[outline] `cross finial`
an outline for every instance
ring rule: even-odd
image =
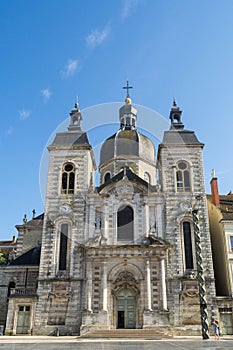
[[[78,96],[76,96],[75,108],[78,109],[79,105],[78,100]]]
[[[132,89],[134,87],[130,86],[129,87],[129,82],[127,79],[126,84],[127,85],[122,88],[127,90],[127,93],[126,98],[129,98],[130,97],[129,93],[129,89]]]

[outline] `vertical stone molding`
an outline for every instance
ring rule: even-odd
[[[146,262],[147,281],[147,306],[148,310],[152,310],[151,292],[151,271],[149,258]]]
[[[162,302],[163,310],[167,310],[168,309],[167,304],[167,296],[166,285],[166,281],[165,264],[165,259],[163,259],[165,258],[161,259],[161,281],[162,297]]]
[[[106,311],[107,311],[107,263],[105,260],[103,263],[103,310]]]
[[[147,238],[149,235],[149,207],[147,203],[145,205],[145,221],[144,225],[145,229],[145,234]]]
[[[87,310],[91,312],[92,312],[92,276],[91,261],[90,261],[88,262],[87,263]]]

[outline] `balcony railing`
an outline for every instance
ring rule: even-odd
[[[36,288],[12,288],[10,291],[10,297],[28,297],[37,296],[37,292]]]

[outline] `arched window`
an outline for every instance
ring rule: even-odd
[[[150,180],[150,176],[148,172],[145,172],[144,175],[144,180],[149,183],[150,183],[151,179]]]
[[[60,271],[65,270],[67,270],[67,257],[68,239],[68,224],[62,224],[60,230],[59,234],[60,238],[60,242],[59,257],[59,269]]]
[[[121,206],[118,211],[117,214],[117,237],[118,241],[133,241],[134,233],[134,216],[133,209],[129,206]]]
[[[193,255],[193,247],[192,238],[191,227],[190,222],[186,221],[184,222],[183,223],[183,235],[184,249],[185,265],[185,269],[192,269],[194,268]]]
[[[105,183],[110,180],[111,176],[110,172],[107,172],[104,177],[104,181]]]
[[[8,286],[8,292],[7,296],[10,297],[11,291],[11,289],[14,289],[16,285],[15,286],[15,282],[10,282]]]
[[[177,163],[176,170],[176,179],[177,191],[180,192],[188,192],[191,190],[190,185],[190,171],[189,167],[187,163],[183,161],[181,161]]]
[[[63,165],[62,174],[62,194],[72,194],[74,193],[75,177],[75,168],[73,164],[71,163],[67,163]]]

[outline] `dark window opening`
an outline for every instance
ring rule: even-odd
[[[119,209],[117,215],[117,226],[118,230],[117,235],[117,239],[120,240],[132,241],[133,240],[134,232],[133,223],[134,225],[133,210],[132,208],[128,206],[124,206]]]
[[[116,328],[123,329],[125,328],[125,318],[124,311],[118,311],[118,327]]]
[[[73,172],[69,174],[69,190],[74,190],[74,173]]]
[[[8,286],[8,297],[9,297],[11,293],[11,289],[14,289],[16,285],[15,286],[15,282],[10,282]]]
[[[188,166],[188,164],[184,162],[180,162],[177,164],[176,173],[176,179],[177,191],[180,192],[189,192],[190,190],[190,172]]]
[[[233,252],[233,236],[230,236],[231,252],[232,250]]]
[[[177,171],[176,175],[177,179],[177,188],[178,190],[183,188],[182,173],[181,171]]]
[[[68,234],[68,224],[63,224],[61,225],[60,240],[60,244],[59,261],[59,270],[66,270],[67,260],[67,252]]]
[[[186,269],[192,269],[194,268],[193,261],[193,255],[192,244],[191,227],[189,222],[183,222],[183,229],[184,245],[185,257],[185,261]]]
[[[110,180],[111,176],[110,172],[108,172],[105,174],[104,181],[105,183]]]
[[[75,179],[75,172],[74,165],[70,163],[63,165],[62,180],[62,194],[70,194],[74,193]]]

